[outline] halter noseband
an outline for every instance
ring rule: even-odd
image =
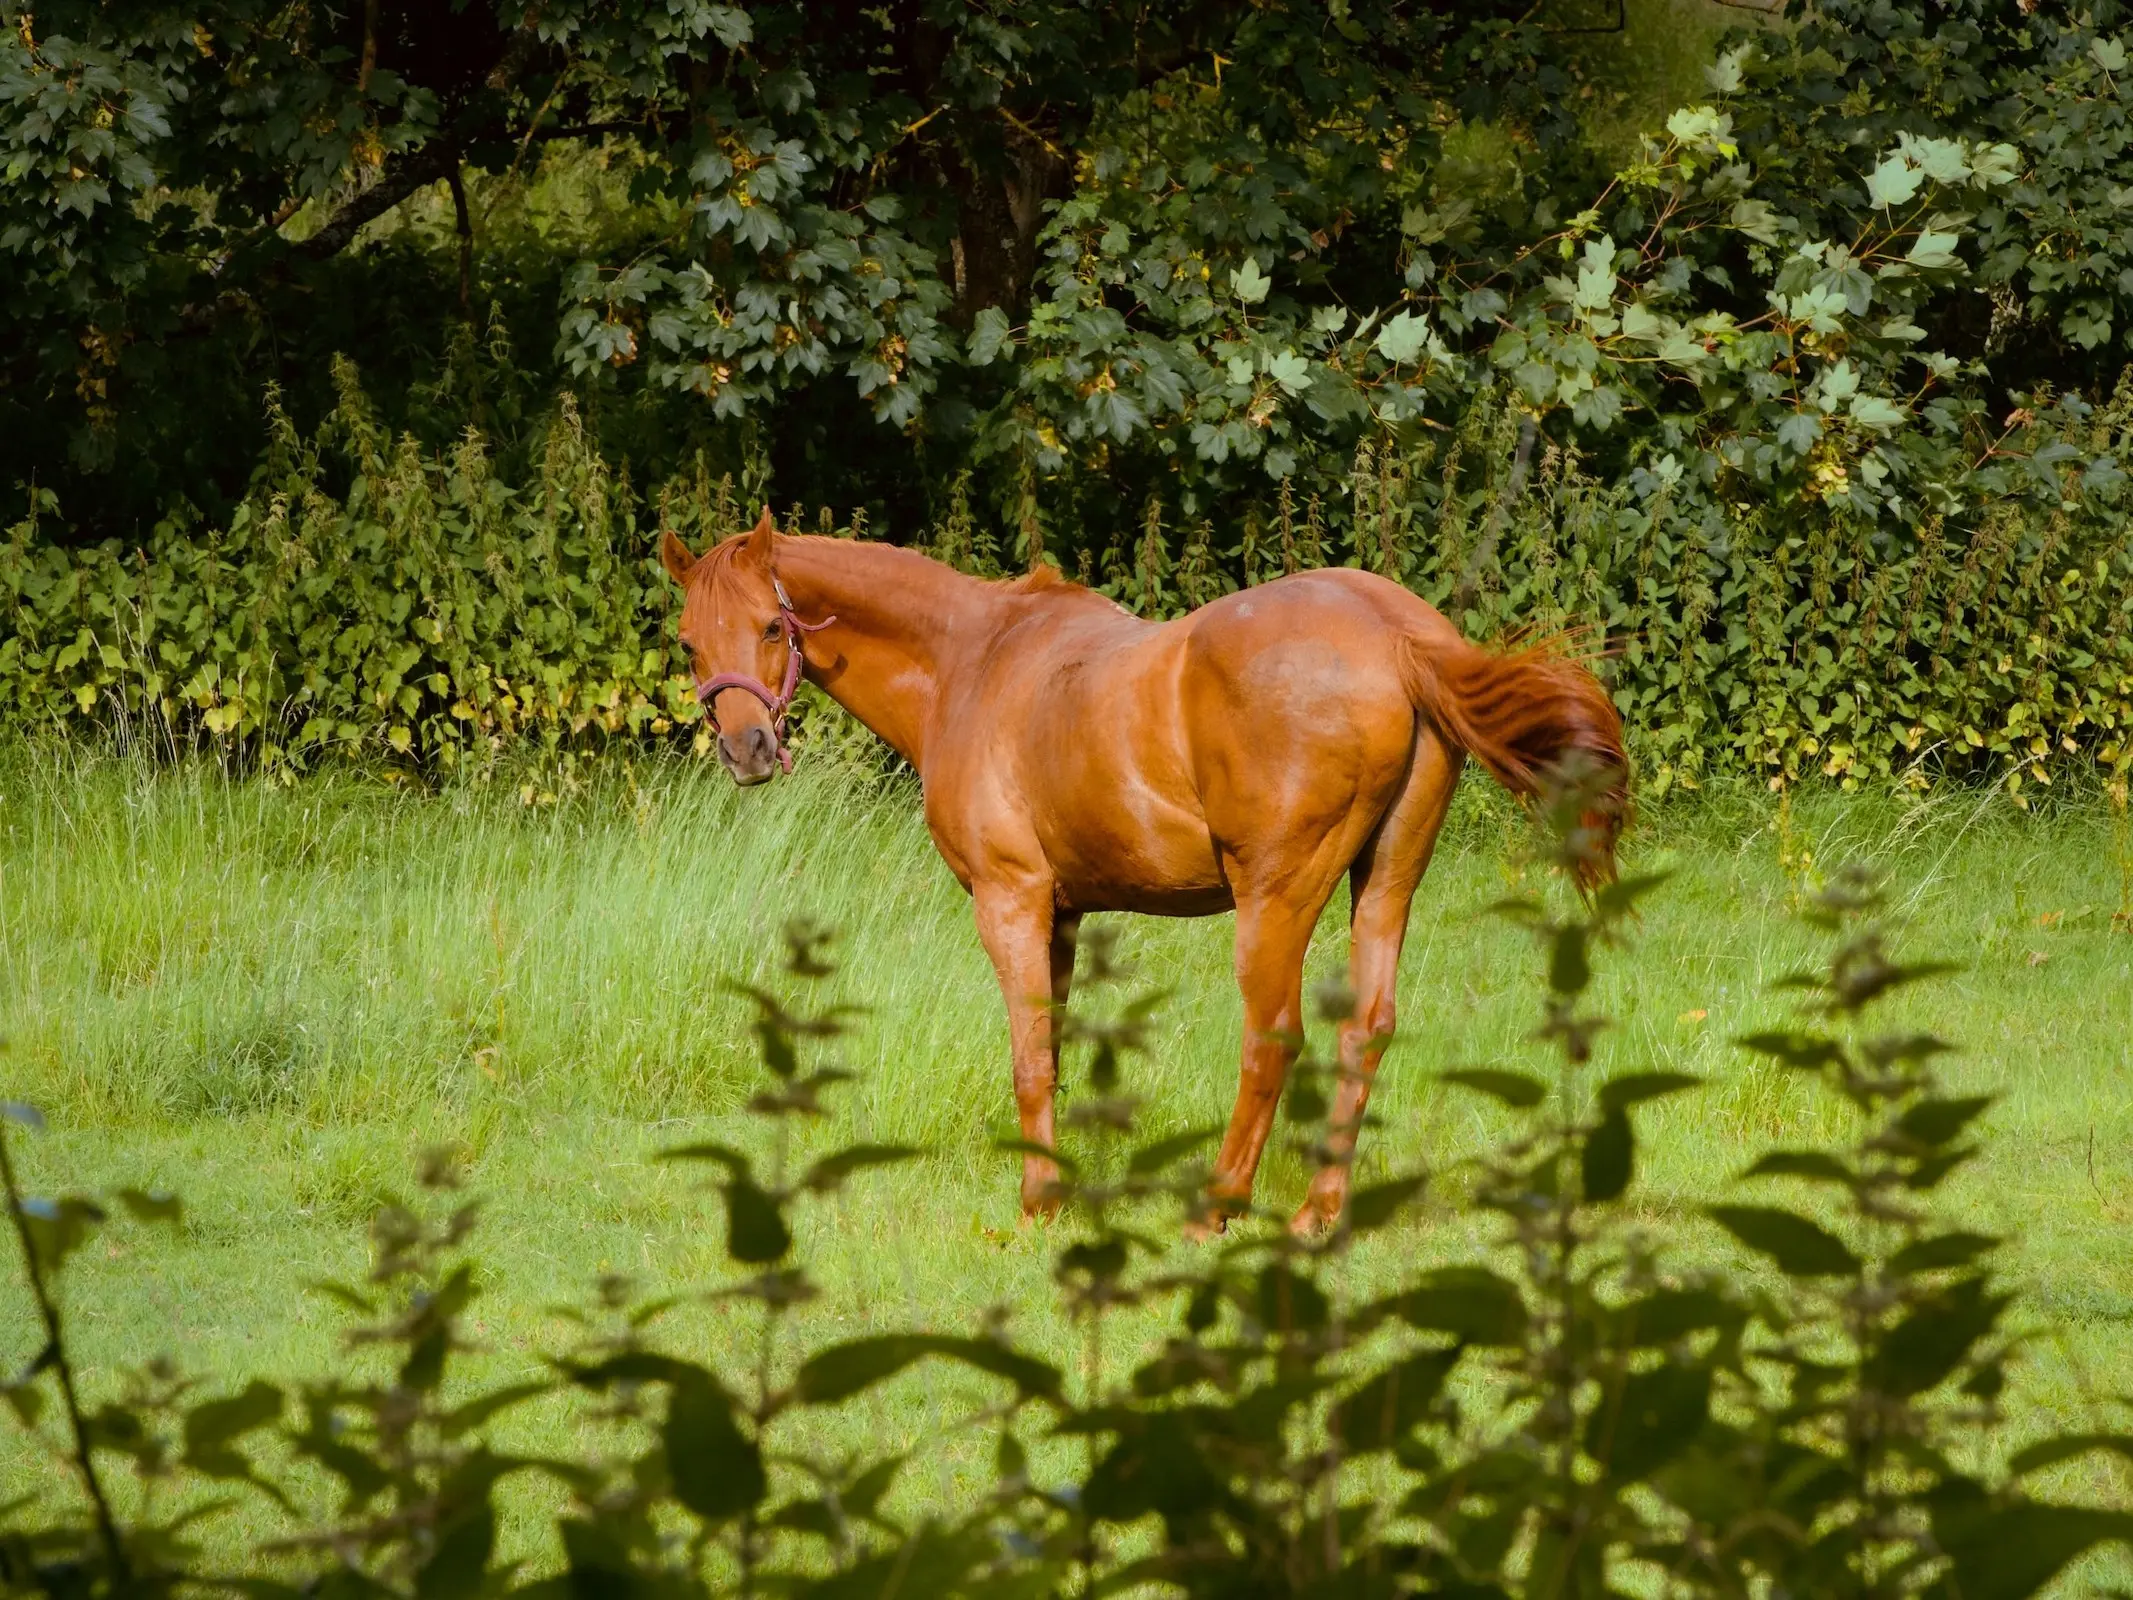
[[[762,701],[771,717],[778,761],[783,772],[790,775],[794,764],[788,740],[786,719],[804,669],[801,634],[819,631],[838,621],[834,615],[811,623],[798,618],[780,580],[771,577],[778,608],[778,616],[787,649],[786,664],[781,687],[775,694],[764,682],[746,674],[727,672],[696,681],[696,695],[714,732],[722,732],[715,708],[715,696],[727,689],[741,689]]]

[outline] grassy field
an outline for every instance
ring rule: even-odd
[[[1031,1344],[1064,1358],[1070,1335],[1051,1311],[1047,1231],[1016,1228],[1014,1160],[991,1147],[1013,1129],[1000,1003],[960,892],[932,854],[909,789],[872,785],[824,760],[748,795],[700,765],[614,766],[590,784],[529,805],[515,784],[422,797],[343,777],[279,786],[17,750],[0,761],[0,1090],[42,1106],[53,1131],[18,1147],[35,1184],[155,1183],[184,1193],[189,1219],[177,1235],[122,1227],[70,1276],[69,1301],[92,1393],[112,1392],[125,1366],[166,1350],[204,1379],[315,1372],[336,1356],[333,1311],[303,1285],[362,1270],[364,1220],[430,1144],[460,1145],[487,1209],[478,1248],[490,1271],[480,1316],[497,1365],[528,1368],[566,1337],[553,1309],[611,1270],[657,1285],[708,1285],[723,1273],[716,1202],[652,1154],[687,1139],[751,1137],[737,1108],[757,1080],[747,1009],[719,980],[770,974],[785,919],[802,913],[838,927],[847,964],[831,989],[871,1009],[842,1055],[859,1074],[832,1135],[926,1144],[930,1158],[860,1184],[803,1230],[800,1251],[830,1292],[801,1319],[810,1339],[919,1324],[960,1331],[1004,1303]],[[2020,1393],[2026,1416],[2080,1425],[2104,1395],[2133,1391],[2133,937],[2112,928],[2133,882],[2133,846],[2101,804],[2032,818],[1992,795],[1921,800],[1709,796],[1644,820],[1631,863],[1677,873],[1650,905],[1635,958],[1610,958],[1598,994],[1615,1019],[1604,1063],[1705,1073],[1709,1089],[1643,1112],[1642,1208],[1703,1251],[1713,1246],[1687,1209],[1723,1191],[1754,1149],[1838,1126],[1817,1088],[1756,1064],[1725,1041],[1783,1013],[1767,986],[1818,948],[1788,914],[1806,874],[1851,857],[1893,874],[1907,949],[1960,961],[1962,972],[1904,1005],[1965,1046],[1949,1076],[2000,1093],[1987,1153],[1953,1189],[1968,1219],[2020,1235],[2011,1263],[2037,1334]],[[1521,824],[1480,781],[1470,782],[1416,909],[1403,975],[1400,1041],[1389,1059],[1363,1164],[1452,1163],[1501,1131],[1490,1112],[1432,1087],[1435,1069],[1538,1058],[1535,947],[1481,910],[1513,881]],[[1241,1013],[1229,976],[1229,923],[1121,920],[1122,947],[1143,982],[1175,989],[1138,1082],[1150,1130],[1200,1126],[1227,1115]],[[824,1443],[926,1449],[899,1493],[954,1497],[988,1470],[981,1439],[958,1428],[973,1382],[924,1371],[821,1421]],[[1463,1216],[1429,1207],[1354,1263],[1359,1274],[1476,1247]],[[0,1446],[0,1498],[52,1478],[50,1461],[12,1434]],[[744,1319],[731,1309],[693,1313],[679,1339],[716,1355],[737,1349]],[[26,1304],[11,1283],[0,1302],[0,1362],[18,1365],[35,1346]],[[1272,1150],[1260,1197],[1285,1215],[1306,1179],[1297,1156]],[[516,1442],[565,1446],[580,1425],[562,1410],[524,1415]],[[1316,976],[1344,961],[1336,904],[1312,958]],[[1156,1331],[1126,1317],[1125,1345]]]

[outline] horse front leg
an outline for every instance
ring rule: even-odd
[[[1053,890],[1049,884],[980,884],[973,888],[980,939],[993,965],[1008,1011],[1015,1093],[1022,1141],[1048,1151],[1055,1147],[1054,1096],[1057,1079],[1055,1003],[1063,1003],[1072,973],[1075,919],[1055,916]],[[1025,1219],[1052,1216],[1059,1207],[1057,1164],[1032,1150],[1025,1153],[1020,1205]],[[1063,934],[1066,954],[1063,974],[1057,952]]]

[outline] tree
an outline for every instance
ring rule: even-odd
[[[1562,145],[1571,127],[1544,30],[1517,4],[1204,0],[1135,10],[1091,0],[894,0],[882,7],[563,0],[444,7],[394,0],[332,6],[244,0],[116,9],[81,0],[0,4],[0,240],[20,285],[0,315],[0,370],[31,468],[51,474],[58,431],[83,474],[144,457],[167,495],[204,413],[199,386],[256,387],[259,346],[322,367],[304,327],[316,305],[372,290],[348,264],[374,221],[438,184],[454,196],[464,302],[473,232],[464,175],[520,171],[542,144],[598,139],[628,152],[637,232],[570,271],[560,354],[578,377],[635,366],[649,383],[697,396],[721,419],[763,412],[828,377],[850,384],[878,420],[910,426],[956,367],[982,315],[1027,308],[1049,211],[1116,158],[1121,132],[1212,90],[1233,117],[1219,175],[1257,174],[1229,197],[1248,209],[1209,243],[1255,240],[1335,261],[1352,212],[1395,199],[1450,117],[1499,117],[1536,145]],[[953,430],[973,404],[955,386],[929,428]]]

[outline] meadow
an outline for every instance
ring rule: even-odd
[[[531,1368],[571,1337],[558,1305],[586,1302],[600,1274],[627,1273],[651,1288],[711,1288],[726,1276],[716,1198],[656,1152],[691,1140],[757,1138],[741,1108],[761,1078],[748,1005],[724,981],[775,982],[782,924],[801,915],[836,928],[842,967],[826,995],[867,1007],[838,1054],[858,1076],[822,1137],[923,1144],[927,1158],[859,1181],[807,1222],[799,1251],[828,1292],[796,1319],[806,1340],[920,1325],[960,1333],[1003,1306],[1028,1344],[1067,1361],[1075,1335],[1052,1310],[1051,1229],[1018,1226],[1004,1019],[961,892],[931,852],[911,787],[821,752],[769,789],[739,794],[706,762],[653,758],[413,793],[355,774],[273,783],[20,745],[0,754],[0,1088],[44,1109],[51,1132],[14,1143],[33,1186],[167,1186],[186,1198],[182,1229],[119,1228],[69,1275],[68,1308],[91,1396],[117,1393],[126,1369],[161,1351],[212,1387],[255,1372],[300,1377],[340,1360],[335,1309],[305,1285],[363,1273],[365,1220],[433,1145],[456,1147],[482,1202],[480,1330],[500,1368]],[[1715,1232],[1693,1216],[1766,1144],[1814,1139],[1839,1125],[1826,1095],[1728,1043],[1788,1010],[1773,984],[1820,948],[1792,914],[1816,876],[1842,860],[1873,861],[1891,876],[1903,949],[1961,965],[1895,1007],[1961,1043],[1950,1084],[1997,1094],[1984,1153],[1949,1191],[1967,1222],[2018,1236],[2008,1261],[2033,1336],[2015,1405],[2038,1426],[2096,1426],[2102,1399],[2133,1390],[2133,867],[2125,816],[2096,799],[2025,814],[1998,792],[1954,789],[1925,797],[1709,792],[1649,811],[1627,847],[1631,869],[1670,871],[1630,952],[1606,957],[1596,998],[1617,1023],[1600,1047],[1606,1067],[1693,1071],[1709,1087],[1640,1112],[1639,1217],[1715,1254]],[[1460,1163],[1504,1130],[1493,1109],[1432,1082],[1445,1067],[1536,1061],[1539,950],[1485,907],[1527,880],[1520,815],[1479,780],[1468,782],[1416,906],[1402,972],[1400,1032],[1374,1099],[1362,1173],[1427,1165],[1445,1176],[1412,1220],[1374,1237],[1345,1270],[1360,1274],[1484,1248],[1481,1225],[1455,1207]],[[1219,1122],[1233,1093],[1240,1010],[1229,975],[1229,923],[1114,919],[1139,984],[1171,991],[1131,1081],[1149,1133]],[[912,1504],[958,1497],[990,1471],[985,1437],[960,1427],[983,1383],[923,1369],[814,1423],[829,1446],[924,1450],[897,1492]],[[740,1306],[715,1300],[688,1308],[677,1341],[737,1361],[753,1324]],[[561,1407],[521,1412],[504,1431],[522,1446],[578,1444],[589,1424]],[[53,1463],[15,1432],[0,1444],[0,1500],[52,1481]],[[13,1272],[0,1292],[0,1363],[18,1368],[36,1342]],[[1285,1217],[1307,1174],[1277,1136],[1258,1198]],[[1337,900],[1313,950],[1311,979],[1335,977],[1346,957]],[[1126,1312],[1112,1335],[1120,1362],[1159,1330]],[[263,1504],[224,1520],[222,1539],[271,1525]]]

